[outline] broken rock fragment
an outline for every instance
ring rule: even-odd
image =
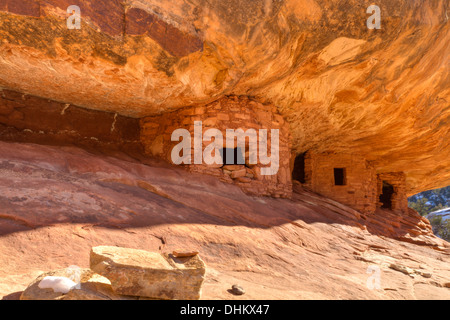
[[[205,269],[205,265],[198,255],[187,257],[176,257],[171,254],[163,254],[141,250],[106,246],[102,246],[92,248],[90,256],[90,266],[93,271],[109,279],[115,293],[125,295],[153,298],[156,299],[175,299],[192,300],[199,299],[201,294],[201,287],[204,281]]]
[[[178,258],[186,257],[190,257],[198,255],[198,252],[196,251],[187,251],[175,250],[177,251],[173,251],[173,256],[177,257]]]
[[[136,297],[129,297],[118,295],[113,292],[109,281],[105,278],[95,273],[88,269],[84,269],[74,270],[78,273],[74,275],[74,271],[69,268],[44,273],[37,277],[27,288],[21,295],[20,299],[23,300],[123,300],[136,299]],[[55,286],[47,286],[46,283],[49,278],[54,279],[67,279],[67,281],[75,280],[78,284],[67,292],[60,292],[60,290],[55,290]]]

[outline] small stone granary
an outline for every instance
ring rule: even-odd
[[[222,159],[222,164],[193,163],[193,156],[190,164],[184,164],[190,171],[214,175],[227,182],[233,183],[239,186],[245,191],[252,194],[279,197],[290,197],[292,190],[291,174],[289,169],[290,153],[290,136],[289,129],[283,118],[278,112],[275,106],[254,101],[246,97],[234,97],[223,98],[205,106],[187,108],[158,116],[142,118],[141,123],[141,139],[147,154],[161,158],[172,163],[172,150],[180,141],[172,141],[172,133],[178,129],[185,129],[194,137],[195,133],[195,123],[201,122],[201,133],[203,137],[209,129],[217,129],[223,134],[223,147],[220,151]],[[278,130],[279,144],[279,153],[277,159],[273,159],[273,164],[252,163],[250,153],[258,148],[258,140],[261,140],[261,130],[267,130],[267,155],[271,155],[272,146],[276,138],[272,136],[273,130]],[[255,134],[259,135],[259,139],[244,138],[245,143],[239,144],[239,139],[233,139],[231,146],[224,137],[229,138],[229,130],[239,131],[248,135],[253,128]],[[271,165],[277,166],[274,175],[264,175],[262,170]],[[202,152],[210,144],[211,140],[202,139]],[[228,155],[230,149],[233,153],[232,162],[222,155]],[[191,154],[194,155],[194,142],[192,137]],[[259,159],[261,155],[261,148],[259,148]]]
[[[375,167],[363,157],[355,154],[340,154],[332,152],[319,153],[311,152],[307,152],[296,156],[293,161],[293,179],[299,181],[306,188],[349,206],[363,213],[374,213],[378,207],[405,212],[408,210],[407,204],[406,183],[406,179],[405,174],[401,172],[387,173],[377,173]]]

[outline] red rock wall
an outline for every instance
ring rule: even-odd
[[[3,89],[0,93],[0,139],[6,141],[30,142],[43,144],[74,145],[92,149],[98,148],[120,150],[133,152],[140,152],[139,125],[139,120],[101,111],[88,110],[80,107],[24,94],[14,91]]]
[[[158,18],[158,17],[139,8],[129,8],[126,13],[126,33],[129,35],[147,35],[157,42],[167,51],[172,55],[178,57],[182,57],[192,53],[203,49],[203,41],[198,37],[181,30],[174,26]]]
[[[40,1],[34,0],[0,0],[0,11],[4,11],[19,15],[23,15],[27,16],[38,17],[40,16]]]
[[[67,16],[67,8],[72,5],[80,6],[81,16],[82,20],[89,21],[90,24],[96,26],[103,32],[113,36],[123,35],[124,27],[124,8],[121,0],[42,0],[40,1],[42,7],[41,14],[44,16],[58,14],[62,14],[63,16]]]
[[[180,142],[171,142],[171,136],[174,130],[181,128],[190,130],[192,139],[192,159],[194,154],[193,143],[194,121],[202,121],[203,133],[210,128],[215,128],[221,131],[224,137],[224,149],[226,145],[226,129],[241,129],[245,131],[250,128],[257,129],[279,129],[279,169],[276,175],[261,175],[262,164],[252,165],[248,163],[248,144],[246,148],[246,165],[216,165],[196,164],[184,165],[189,171],[204,173],[216,176],[222,180],[239,186],[245,191],[251,194],[279,197],[290,197],[292,192],[291,174],[289,166],[290,144],[290,137],[289,130],[282,116],[279,115],[275,107],[271,105],[264,105],[246,98],[227,97],[205,106],[187,108],[159,116],[143,118],[141,122],[141,139],[147,154],[159,157],[172,163],[171,154],[172,148]],[[203,142],[203,148],[210,143],[211,142]],[[268,151],[271,147],[269,138]]]
[[[203,49],[203,41],[196,32],[178,24],[174,21],[168,22],[157,15],[137,7],[133,7],[133,3],[129,3],[125,6],[125,1],[119,0],[0,0],[0,11],[8,12],[14,14],[33,17],[39,17],[54,16],[66,19],[69,15],[67,12],[67,8],[72,5],[79,6],[81,13],[81,20],[95,29],[114,37],[125,35],[136,36],[143,35],[147,35],[155,41],[165,50],[175,57],[182,57],[194,52],[199,51]]]

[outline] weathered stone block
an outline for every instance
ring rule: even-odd
[[[223,168],[224,170],[235,171],[243,169],[245,167],[242,165],[224,165]]]
[[[224,121],[229,121],[230,119],[229,115],[225,113],[219,113],[217,116],[218,119]]]
[[[137,299],[134,297],[128,297],[115,294],[112,290],[109,280],[95,273],[89,269],[72,269],[68,268],[59,270],[47,272],[42,274],[33,281],[21,295],[20,299],[23,300],[120,300]],[[77,283],[80,283],[79,288],[75,288],[71,290],[66,294],[56,292],[51,288],[40,288],[39,285],[42,280],[47,276],[60,277],[65,277]]]
[[[115,293],[123,295],[138,296],[160,299],[179,299],[192,300],[199,299],[201,294],[201,287],[204,281],[205,269],[205,264],[198,256],[178,258],[172,255],[163,254],[141,250],[115,247],[101,246],[92,248],[90,256],[90,263],[91,269],[109,279]]]
[[[231,178],[235,179],[236,178],[245,177],[247,173],[246,169],[244,167],[244,169],[233,171],[231,174]]]

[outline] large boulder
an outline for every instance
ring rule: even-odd
[[[171,254],[163,254],[134,249],[104,246],[92,248],[90,258],[90,266],[93,271],[109,279],[115,293],[123,295],[137,296],[158,299],[175,299],[192,300],[199,299],[201,294],[201,288],[204,280],[205,270],[205,265],[198,255],[183,257],[176,257]]]

